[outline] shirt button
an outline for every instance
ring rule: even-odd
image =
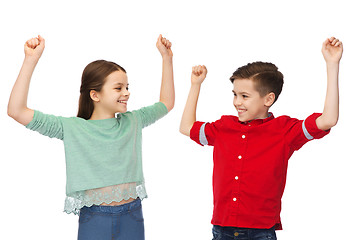
[[[242,159],[242,156],[240,155],[239,154],[238,159]]]
[[[235,180],[238,180],[239,177],[237,176],[235,176]]]
[[[242,137],[244,140],[246,136],[244,135],[242,135]]]
[[[237,202],[237,198],[233,198],[234,203],[236,200]]]

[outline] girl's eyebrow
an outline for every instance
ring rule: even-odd
[[[116,85],[124,86],[126,84],[122,83],[118,82],[118,83],[113,84]],[[129,86],[129,84],[126,85]]]

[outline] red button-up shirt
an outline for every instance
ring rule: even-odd
[[[191,139],[202,145],[214,146],[213,157],[214,164],[213,175],[213,188],[214,206],[212,224],[216,225],[249,228],[270,228],[275,225],[276,229],[282,229],[280,220],[281,200],[285,186],[288,161],[294,151],[299,149],[307,142],[313,139],[321,138],[330,132],[318,129],[315,121],[321,114],[314,113],[304,121],[285,116],[281,116],[276,118],[272,115],[265,119],[254,120],[246,123],[240,123],[237,116],[223,116],[218,120],[212,123],[195,122],[190,133]]]

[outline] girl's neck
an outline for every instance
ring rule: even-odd
[[[107,113],[94,110],[90,118],[88,119],[91,120],[98,120],[107,119],[114,118],[115,116],[115,114],[111,113]]]

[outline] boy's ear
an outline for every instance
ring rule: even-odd
[[[90,93],[90,97],[93,101],[97,102],[101,101],[100,100],[98,96],[98,92],[94,91],[96,90],[91,90]]]
[[[269,93],[265,96],[265,106],[267,107],[271,107],[275,100],[275,93],[271,92]]]

